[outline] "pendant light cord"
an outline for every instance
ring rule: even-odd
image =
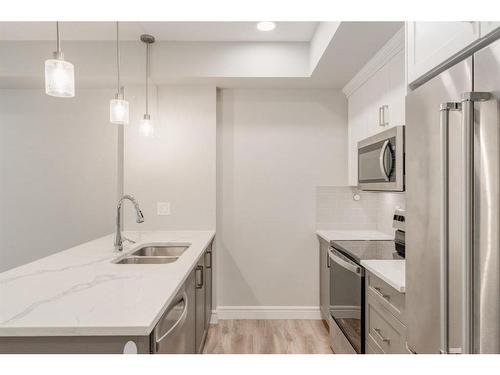
[[[61,52],[60,41],[60,36],[59,25],[59,21],[56,21],[56,26],[57,42],[57,53],[59,53]]]
[[[146,46],[146,115],[149,115],[149,104],[148,100],[149,86],[149,73],[150,65],[149,67],[150,62],[149,53],[149,43],[147,43]]]
[[[119,36],[119,23],[117,20],[116,25],[116,33],[117,41],[116,45],[117,65],[117,94],[120,99],[124,99],[122,93],[121,94],[120,79],[120,55]]]

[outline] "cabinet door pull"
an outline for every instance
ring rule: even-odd
[[[196,267],[196,274],[197,276],[199,272],[200,277],[200,281],[198,283],[198,279],[196,276],[196,287],[197,289],[201,289],[202,288],[204,284],[203,269],[204,267],[200,265]]]
[[[388,300],[390,299],[390,295],[385,294],[383,293],[381,288],[379,287],[374,287],[374,288],[384,299]]]
[[[379,126],[383,126],[383,114],[382,110],[383,112],[383,107],[381,107],[383,106],[379,107]]]
[[[387,105],[383,105],[382,108],[382,112],[383,124],[384,126],[388,126],[389,124],[389,115],[388,110],[389,112],[389,106]],[[386,110],[387,112],[387,118],[386,115]]]
[[[390,339],[383,337],[381,333],[381,329],[377,328],[374,328],[374,330],[380,339],[384,342],[388,343],[388,344],[390,343]]]
[[[207,262],[206,267],[207,269],[211,269],[212,267],[212,253],[211,251],[207,251],[205,254],[205,258],[206,260],[208,256],[209,262]]]

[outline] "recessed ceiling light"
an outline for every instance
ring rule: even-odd
[[[267,21],[257,22],[257,29],[261,31],[271,31],[275,29],[276,28],[276,24],[275,22]]]

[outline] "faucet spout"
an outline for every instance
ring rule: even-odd
[[[123,251],[123,242],[124,238],[122,237],[121,230],[121,209],[124,201],[127,200],[131,201],[136,211],[136,223],[140,223],[144,222],[144,216],[140,208],[138,203],[134,197],[130,195],[125,195],[118,201],[117,208],[116,225],[117,227],[115,240],[114,244],[115,250],[119,251]]]

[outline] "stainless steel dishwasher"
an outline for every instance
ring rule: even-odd
[[[194,272],[191,272],[186,281],[177,294],[156,326],[151,334],[151,353],[156,354],[192,354],[196,353],[195,331],[196,327],[195,284],[195,277]]]

